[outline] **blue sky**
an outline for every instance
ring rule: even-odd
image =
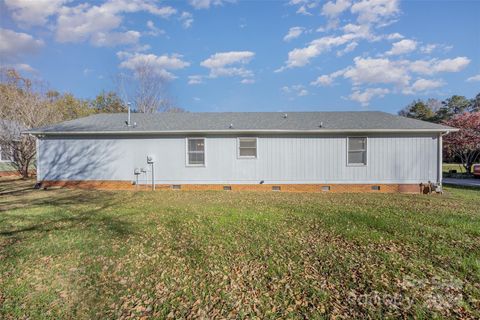
[[[101,91],[114,89],[113,78],[120,72],[133,72],[138,64],[146,64],[169,81],[169,90],[175,104],[190,111],[298,111],[321,110],[378,110],[396,112],[414,99],[431,97],[441,99],[456,93],[471,97],[480,92],[480,25],[478,21],[480,1],[446,1],[344,0],[320,1],[305,0],[277,1],[240,1],[206,0],[174,1],[124,0],[90,1],[48,0],[1,0],[0,5],[0,64],[14,66],[33,77],[45,80],[51,87],[63,92],[71,92],[80,97],[91,98]]]

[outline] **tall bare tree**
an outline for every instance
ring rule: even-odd
[[[135,111],[145,113],[168,112],[181,112],[185,111],[181,108],[174,106],[173,101],[170,95],[170,85],[168,77],[154,68],[146,62],[137,64],[132,72],[128,74],[124,73],[120,73],[115,80],[119,96],[125,101],[134,103]]]
[[[43,95],[41,90],[35,90],[35,84],[30,80],[22,77],[19,73],[12,69],[0,68],[0,145],[4,154],[13,160],[12,164],[25,179],[29,176],[29,171],[34,162],[36,150],[36,139],[28,135],[22,135],[21,132],[27,129],[44,126],[61,120],[61,115],[53,109]]]

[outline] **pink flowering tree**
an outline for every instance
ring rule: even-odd
[[[453,132],[444,136],[444,150],[447,156],[460,159],[467,173],[471,173],[473,164],[479,159],[480,155],[480,112],[467,113],[467,112],[459,115],[443,123],[447,125],[461,130],[457,132]]]

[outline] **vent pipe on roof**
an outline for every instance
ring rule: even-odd
[[[287,119],[288,115],[286,112],[283,116],[284,119]]]
[[[322,128],[323,126],[323,122],[320,122],[320,123],[319,127]]]
[[[129,101],[127,104],[128,109],[128,113],[127,126],[131,126],[131,112],[130,108],[131,104]]]
[[[233,128],[233,124],[232,122],[229,126],[230,130],[231,129]]]

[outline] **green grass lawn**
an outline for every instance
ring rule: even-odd
[[[458,173],[464,173],[466,172],[464,167],[462,166],[464,165],[453,163],[443,163],[443,172],[448,174],[449,170],[457,170]]]
[[[444,195],[360,194],[320,194],[158,191],[154,192],[110,192],[70,190],[31,190],[32,182],[0,180],[0,319],[51,319],[160,318],[327,318],[338,316],[362,318],[407,317],[427,318],[436,317],[480,317],[480,191],[448,187]]]

